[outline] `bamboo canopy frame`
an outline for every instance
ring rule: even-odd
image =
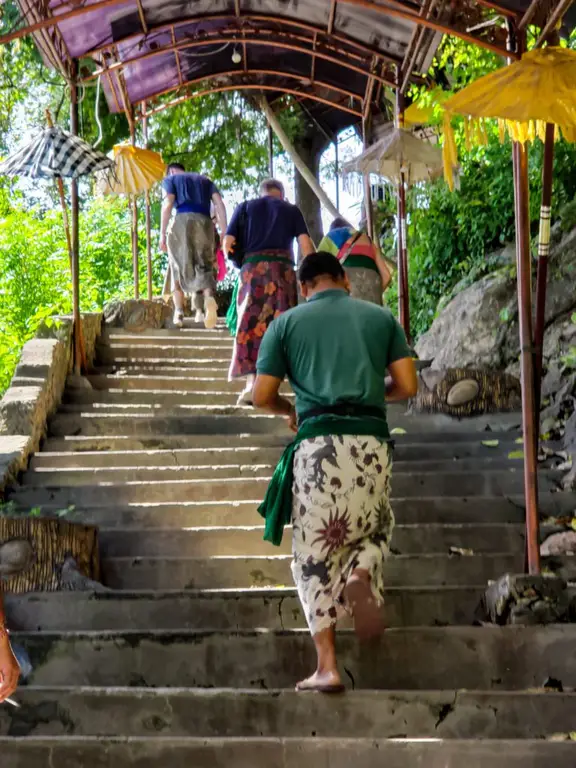
[[[111,111],[127,113],[133,140],[135,120],[146,118],[187,99],[234,90],[248,90],[275,95],[291,94],[296,101],[306,102],[318,121],[327,123],[333,136],[338,132],[337,117],[362,123],[365,140],[371,115],[379,110],[386,86],[403,93],[415,77],[426,72],[440,35],[452,35],[514,61],[522,57],[527,23],[542,28],[539,45],[570,4],[570,0],[463,0],[454,6],[422,0],[294,0],[263,0],[258,13],[242,7],[242,0],[228,0],[216,15],[209,0],[198,0],[191,16],[188,4],[182,5],[181,16],[174,16],[174,8],[164,0],[96,0],[89,4],[62,5],[56,16],[43,0],[19,0],[24,26],[0,30],[0,45],[32,33],[43,56],[70,83],[72,132],[78,134],[78,85],[100,76]],[[531,310],[527,167],[525,146],[515,140],[513,156],[516,203],[518,290],[522,360],[523,422],[526,446],[525,485],[530,572],[538,571],[538,522],[536,463],[534,433],[534,383],[531,353]],[[72,182],[72,248],[78,254],[78,207],[77,184]],[[79,74],[78,60],[94,59],[97,69]],[[241,51],[240,63],[233,72],[230,66],[230,48]],[[495,18],[504,18],[509,33],[506,47]],[[397,113],[400,117],[404,108],[399,98]],[[134,107],[146,106],[136,118]],[[158,81],[157,72],[163,72],[164,83]],[[375,36],[374,31],[385,30],[384,34]],[[176,99],[165,98],[176,91]]]

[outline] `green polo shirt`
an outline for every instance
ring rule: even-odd
[[[263,337],[257,363],[257,373],[283,379],[287,376],[296,395],[296,408],[298,415],[313,408],[346,402],[381,407],[385,414],[385,378],[387,367],[397,360],[411,356],[403,330],[390,311],[372,303],[352,298],[342,289],[333,289],[318,293],[305,303],[283,314],[274,320]]]

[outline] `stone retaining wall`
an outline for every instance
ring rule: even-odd
[[[59,405],[72,366],[71,317],[54,317],[50,326],[41,326],[36,337],[24,345],[20,359],[10,386],[0,401],[0,498],[4,490],[27,465],[30,454],[37,450],[45,433],[47,421]],[[102,313],[89,313],[82,316],[87,359],[89,366],[93,363],[97,340],[101,333]]]

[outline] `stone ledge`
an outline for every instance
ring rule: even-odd
[[[56,410],[61,400],[71,366],[71,339],[72,317],[54,317],[50,324],[41,326],[36,337],[25,344],[10,387],[0,401],[0,495],[9,483],[13,482],[19,472],[25,468],[30,454],[38,449],[46,430],[47,420]],[[95,359],[96,344],[102,330],[102,313],[89,313],[82,316],[83,328],[88,364],[90,367]]]

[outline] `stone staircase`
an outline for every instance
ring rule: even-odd
[[[137,336],[111,330],[103,339],[91,390],[68,390],[50,428],[50,436],[11,496],[18,505],[56,512],[73,505],[67,518],[100,525],[105,584],[112,590],[104,593],[35,594],[8,599],[9,616],[18,640],[26,645],[35,669],[29,686],[17,692],[22,708],[0,707],[0,765],[4,768],[147,768],[166,767],[367,768],[517,768],[576,765],[576,744],[550,738],[576,729],[576,627],[487,628],[473,626],[475,607],[488,579],[523,568],[522,464],[508,455],[518,449],[517,416],[454,422],[441,418],[405,416],[401,407],[390,408],[391,426],[405,430],[397,439],[393,495],[398,524],[386,573],[388,630],[377,644],[361,647],[346,627],[339,636],[340,659],[349,691],[341,697],[294,693],[294,683],[313,671],[314,653],[290,576],[289,535],[279,551],[264,543],[256,507],[288,436],[283,421],[234,406],[238,388],[225,380],[232,344],[223,327],[212,331],[190,327],[178,332],[150,332]],[[542,508],[553,515],[576,507],[574,496],[550,492],[556,481],[552,470],[541,471]],[[543,691],[547,678],[561,679],[565,692]],[[553,567],[572,568],[569,559]],[[499,433],[482,433],[488,424]]]

